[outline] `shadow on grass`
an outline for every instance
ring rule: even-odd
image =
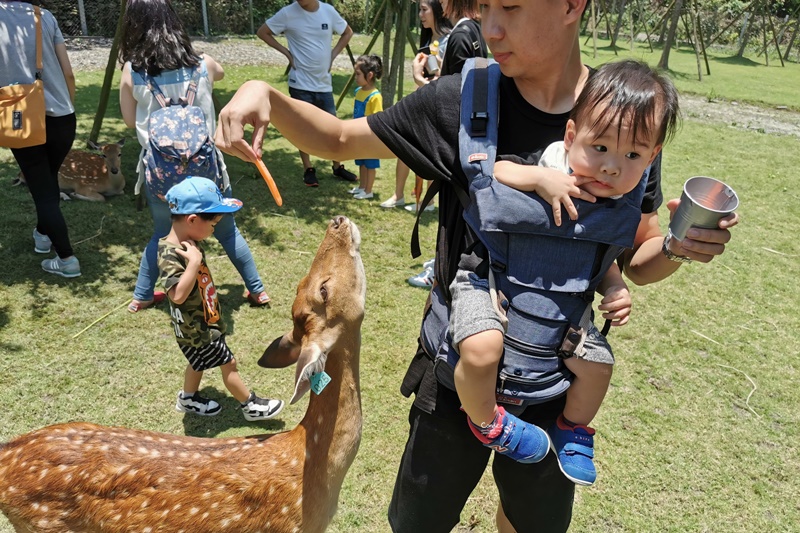
[[[741,57],[733,55],[735,56],[719,57],[715,58],[715,61],[720,63],[739,66],[750,67],[760,67],[765,66],[761,63],[757,62],[745,57]]]
[[[264,432],[277,432],[285,429],[286,425],[279,413],[278,418],[261,422],[250,422],[245,420],[242,414],[239,402],[225,391],[221,391],[212,387],[208,386],[201,389],[200,394],[216,401],[223,407],[218,415],[210,417],[187,414],[183,415],[184,434],[188,436],[201,437],[214,437],[232,428],[246,427],[251,429],[254,435]],[[260,396],[264,396],[266,391],[261,391]]]

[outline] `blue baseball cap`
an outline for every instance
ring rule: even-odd
[[[243,203],[237,199],[224,197],[215,183],[207,178],[190,176],[169,189],[166,195],[166,200],[172,214],[184,215],[204,213],[232,213],[241,209]]]

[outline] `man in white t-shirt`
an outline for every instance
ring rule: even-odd
[[[290,67],[288,84],[290,97],[310,103],[336,116],[336,111],[332,91],[332,80],[330,72],[334,58],[343,50],[353,35],[353,31],[333,6],[316,0],[298,0],[281,9],[258,29],[257,36],[270,46],[286,56]],[[304,169],[304,182],[307,187],[318,187],[318,182],[315,170],[307,153],[299,151]],[[339,161],[333,161],[333,175],[347,181],[356,181],[357,177],[354,173],[347,171]],[[278,42],[274,37],[283,33],[288,41],[288,49]],[[331,48],[333,32],[341,36],[335,47]]]

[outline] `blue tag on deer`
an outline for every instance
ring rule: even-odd
[[[331,381],[331,379],[329,375],[323,371],[312,375],[310,379],[311,389],[315,394],[319,395],[322,391]]]

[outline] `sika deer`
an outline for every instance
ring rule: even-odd
[[[92,201],[105,201],[106,197],[124,194],[125,179],[121,171],[121,151],[125,142],[124,138],[116,143],[97,144],[91,141],[87,143],[97,153],[73,150],[68,153],[59,171],[58,180],[63,199],[68,200],[74,198]],[[20,172],[13,185],[26,184],[26,177]]]
[[[293,403],[309,389],[309,376],[324,369],[332,381],[318,394],[312,393],[305,416],[296,429],[278,434],[226,439],[204,439],[82,423],[56,425],[23,435],[0,447],[0,508],[19,532],[55,532],[78,531],[101,532],[143,531],[208,533],[233,532],[324,532],[335,512],[342,482],[360,444],[362,418],[359,383],[360,329],[364,313],[365,277],[359,250],[361,237],[356,226],[344,216],[332,220],[307,276],[299,284],[292,310],[293,330],[272,342],[258,363],[269,368],[298,363]]]
[[[121,171],[121,152],[125,141],[124,137],[118,142],[99,145],[89,141],[89,147],[100,153],[81,151],[70,151],[62,165],[58,176],[59,188],[73,198],[91,201],[105,201],[106,197],[124,194],[125,179]]]

